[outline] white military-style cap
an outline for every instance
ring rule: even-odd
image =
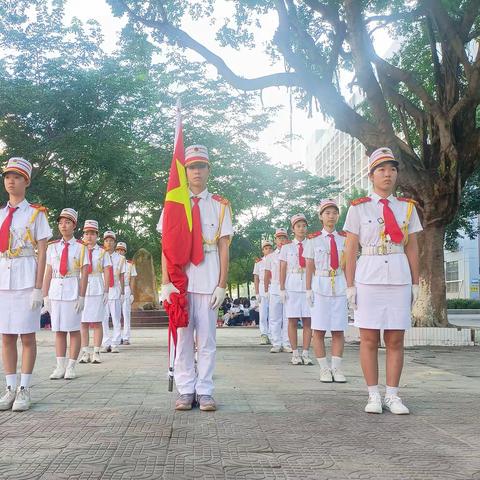
[[[107,238],[111,238],[115,240],[116,240],[116,234],[112,231],[105,231],[103,235],[103,239],[106,240]]]
[[[78,218],[78,212],[75,210],[71,208],[64,208],[61,212],[57,218],[57,222],[59,222],[61,218],[66,218],[72,221],[76,224],[77,224]]]
[[[325,199],[321,200],[319,207],[319,214],[321,215],[324,210],[329,207],[335,207],[339,212],[339,208],[337,203],[334,199],[328,198],[330,199]]]
[[[185,148],[185,166],[186,166],[192,163],[204,163],[209,164],[209,158],[208,151],[206,147],[202,145],[193,145]]]
[[[94,231],[98,233],[99,230],[98,221],[94,220],[86,220],[84,223],[83,231]]]
[[[288,233],[286,229],[284,228],[277,228],[275,232],[275,237],[281,236],[285,236],[288,237]]]
[[[273,243],[269,240],[262,240],[261,244],[262,248],[262,250],[265,246],[269,246],[273,247]]]
[[[369,160],[369,171],[370,173],[378,166],[382,163],[389,162],[393,162],[397,166],[400,164],[396,161],[391,149],[387,147],[382,147],[377,149],[370,155]]]
[[[121,249],[125,250],[126,253],[127,251],[127,244],[124,242],[118,242],[116,246],[116,250]]]
[[[30,162],[25,159],[21,157],[13,157],[8,160],[6,167],[4,167],[3,172],[4,175],[10,172],[16,173],[22,175],[26,180],[30,180],[32,171],[32,166]]]
[[[308,224],[307,220],[304,214],[296,214],[291,217],[291,223],[292,229],[298,221],[304,221]]]

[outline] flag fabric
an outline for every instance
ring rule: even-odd
[[[185,154],[183,140],[183,130],[180,109],[177,105],[177,115],[174,148],[163,212],[162,235],[162,252],[165,257],[170,280],[180,292],[170,294],[170,302],[164,301],[164,306],[169,318],[169,374],[170,378],[169,387],[170,392],[173,387],[173,369],[177,340],[177,329],[188,326],[188,312],[187,293],[188,279],[184,268],[190,261],[192,241],[192,216],[189,191],[186,175],[185,164]]]

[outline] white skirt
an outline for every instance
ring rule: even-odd
[[[311,324],[311,328],[315,330],[326,331],[345,331],[348,324],[348,318],[347,301],[346,296],[326,296],[315,293],[314,296],[314,305],[311,309],[312,315]]]
[[[286,318],[309,318],[311,315],[311,311],[306,299],[306,293],[304,292],[287,291],[287,298],[285,306]]]
[[[26,334],[36,332],[40,330],[40,323],[41,307],[35,310],[31,310],[31,297],[33,288],[28,289],[16,290],[0,290],[0,334]]]
[[[51,309],[50,313],[51,319],[51,330],[54,332],[64,332],[79,331],[81,322],[81,313],[76,313],[75,309],[76,301],[65,301],[51,300]]]
[[[102,322],[104,318],[105,314],[105,305],[103,302],[103,295],[97,295],[93,296],[85,296],[85,304],[81,319],[81,323],[93,323]]]
[[[408,330],[411,326],[411,285],[375,285],[356,283],[357,295],[357,310],[354,311],[354,325],[359,328],[383,330]]]

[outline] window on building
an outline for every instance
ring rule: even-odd
[[[455,293],[455,294],[459,293],[460,282],[458,281],[453,281],[451,282],[447,282],[446,285],[446,293]]]
[[[447,282],[452,281],[458,281],[459,277],[458,261],[449,261],[451,262],[446,262],[446,280]]]

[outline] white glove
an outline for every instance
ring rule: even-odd
[[[283,304],[285,304],[288,297],[286,290],[280,290],[280,302]]]
[[[221,287],[217,286],[214,291],[211,298],[210,303],[210,307],[213,311],[214,310],[218,309],[223,302],[225,298],[226,294],[226,289]]]
[[[269,301],[270,294],[268,290],[267,292],[266,290],[265,295],[264,297],[266,301]]]
[[[412,308],[414,307],[418,299],[419,293],[419,285],[417,284],[413,284],[412,287],[412,302],[411,304]]]
[[[79,296],[77,301],[75,305],[75,309],[76,313],[81,313],[84,309],[85,301],[85,297]]]
[[[262,301],[262,297],[258,294],[256,294],[257,301],[258,305],[261,305]]]
[[[306,297],[308,305],[312,308],[313,308],[314,304],[314,294],[312,290],[306,290]]]
[[[130,296],[130,304],[133,304],[134,302],[134,296],[132,293]]]
[[[31,295],[31,301],[30,305],[32,310],[36,310],[41,308],[42,307],[43,297],[42,290],[40,289],[34,288]]]
[[[44,297],[43,299],[45,311],[50,313],[51,309],[51,304],[50,300],[48,296]]]
[[[121,304],[123,304],[125,297],[125,295],[123,294],[120,295],[120,300]]]
[[[109,295],[108,291],[107,291],[103,293],[103,304],[105,305],[107,304],[109,299]]]
[[[173,293],[180,293],[180,291],[175,287],[173,283],[169,282],[171,283],[163,284],[162,283],[160,297],[161,301],[166,301],[171,304],[170,299],[170,295]]]
[[[348,305],[349,309],[355,310],[357,309],[356,298],[357,292],[356,287],[347,287],[346,292]]]

